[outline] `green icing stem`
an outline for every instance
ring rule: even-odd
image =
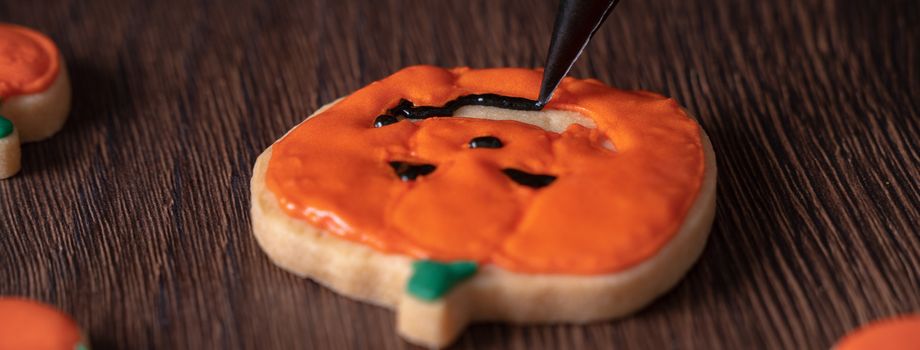
[[[8,136],[13,133],[14,126],[10,120],[1,115],[0,116],[0,138],[3,138]]]
[[[478,268],[476,263],[472,261],[460,261],[447,263],[443,263],[431,260],[418,260],[412,263],[413,272],[408,282],[407,287],[408,293],[417,298],[426,301],[434,301],[439,299],[449,292],[456,285],[474,275]]]

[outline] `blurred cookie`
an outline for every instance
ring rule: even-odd
[[[25,299],[20,298],[0,297],[0,350],[89,350],[87,343],[78,325],[67,315],[48,305]]]

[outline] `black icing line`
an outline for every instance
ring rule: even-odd
[[[501,171],[513,181],[521,185],[537,189],[548,186],[556,180],[557,176],[542,174],[534,174],[514,168],[506,168]]]
[[[426,119],[432,117],[441,117],[452,116],[459,108],[470,105],[476,105],[526,111],[540,111],[542,107],[537,101],[519,97],[511,97],[494,94],[473,94],[462,96],[448,102],[443,106],[439,107],[433,106],[416,106],[410,101],[403,99],[394,107],[387,111],[389,115],[400,116],[409,119]]]

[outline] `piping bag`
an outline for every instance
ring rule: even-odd
[[[544,67],[543,76],[539,96],[535,106],[541,110],[550,100],[554,91],[570,70],[588,44],[590,40],[620,0],[560,0],[559,8],[556,17],[552,36]]]

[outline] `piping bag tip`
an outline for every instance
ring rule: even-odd
[[[535,105],[538,109],[542,109],[551,99],[555,90],[582,53],[590,40],[620,0],[560,0],[557,14],[544,68],[543,75],[539,97]]]

